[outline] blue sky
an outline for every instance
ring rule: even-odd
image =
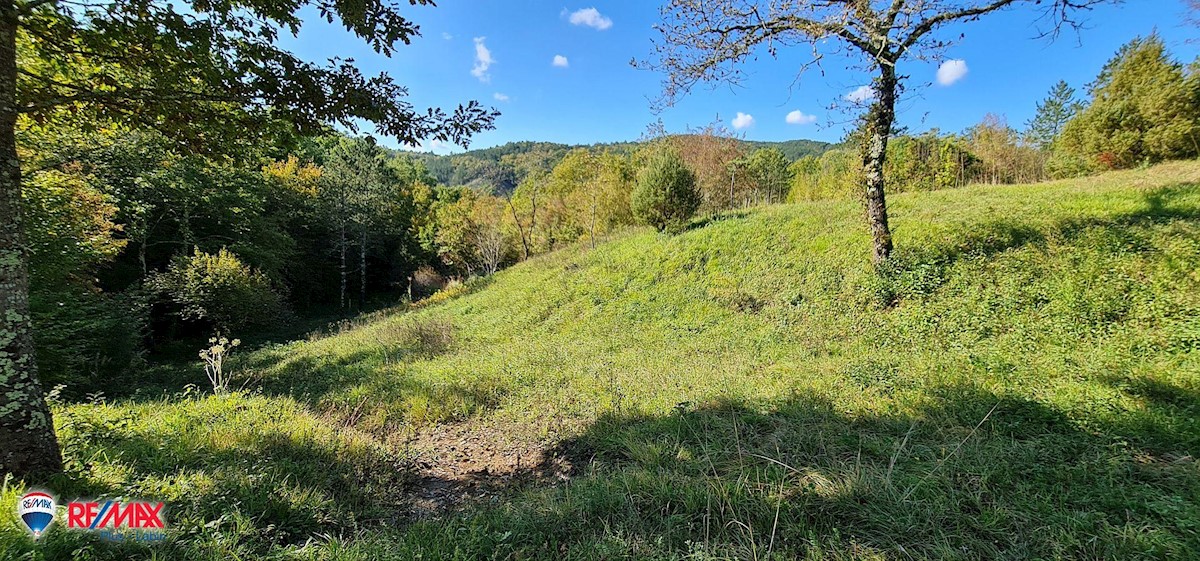
[[[304,59],[352,58],[366,74],[386,72],[410,90],[409,100],[418,107],[450,107],[474,98],[501,111],[494,130],[477,135],[470,148],[492,147],[509,141],[530,140],[583,144],[637,139],[658,117],[673,132],[719,120],[751,140],[815,139],[835,142],[841,137],[853,113],[829,108],[871,78],[844,59],[826,58],[822,73],[810,70],[797,81],[796,72],[808,58],[804,48],[781,52],[777,59],[763,53],[744,67],[749,75],[741,86],[702,86],[659,115],[651,111],[650,102],[660,91],[661,75],[631,67],[630,60],[649,56],[660,2],[620,0],[568,3],[533,0],[507,2],[442,0],[437,7],[405,5],[403,13],[420,25],[422,35],[387,58],[374,53],[364,42],[309,12],[299,37],[284,39],[284,46]],[[904,63],[899,71],[912,77],[899,113],[900,124],[915,132],[937,127],[946,131],[962,131],[990,112],[1003,115],[1018,129],[1033,113],[1035,104],[1059,78],[1081,91],[1122,43],[1157,30],[1178,59],[1189,61],[1200,55],[1200,30],[1184,21],[1184,0],[1128,0],[1121,6],[1104,6],[1086,14],[1086,28],[1053,41],[1036,38],[1035,14],[1026,9],[1009,10],[952,29],[966,34],[937,61]],[[943,75],[949,85],[937,83],[939,65],[952,59]],[[426,145],[441,154],[459,147]]]

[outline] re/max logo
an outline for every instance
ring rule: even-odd
[[[19,508],[23,510],[38,509],[53,509],[55,506],[53,500],[49,498],[37,497],[30,497],[28,498],[24,498],[20,503]]]
[[[72,502],[68,504],[67,515],[68,527],[85,529],[118,528],[164,528],[161,512],[165,503],[107,501],[103,503],[95,502]]]

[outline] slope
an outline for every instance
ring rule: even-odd
[[[299,341],[257,351],[237,365],[248,385],[261,393],[218,398],[188,394],[102,405],[55,405],[73,471],[52,485],[66,492],[167,494],[179,502],[181,534],[163,548],[177,557],[297,555],[337,558],[771,558],[856,559],[1187,558],[1200,548],[1200,300],[1200,162],[1184,162],[1070,181],[898,195],[891,199],[898,256],[881,274],[870,268],[860,207],[852,200],[778,206],[712,217],[673,237],[636,230],[589,251],[583,248],[541,256],[413,310],[394,310]],[[464,451],[518,456],[502,489],[427,518],[393,526],[413,499],[383,490],[419,486],[431,466]],[[223,430],[257,454],[257,464],[233,454],[206,464],[196,454]],[[570,481],[546,480],[526,456],[531,449],[547,461],[570,463]],[[213,496],[230,498],[232,526],[207,526]],[[0,531],[0,553],[30,551],[10,527]],[[227,481],[260,480],[284,499],[278,502]],[[97,546],[97,555],[117,557],[149,551],[122,546]],[[87,538],[61,531],[46,538],[66,549]],[[489,444],[460,447],[464,434]]]

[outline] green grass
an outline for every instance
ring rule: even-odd
[[[153,549],[109,545],[60,528],[35,546],[6,519],[0,529],[0,557],[61,558],[81,547],[94,557],[229,558],[766,559],[1182,559],[1200,556],[1200,290],[1200,163],[1187,162],[1064,182],[906,194],[890,197],[898,257],[879,274],[871,268],[861,208],[851,200],[779,206],[718,216],[674,237],[637,230],[591,250],[580,248],[542,256],[466,287],[459,296],[421,308],[377,313],[340,332],[256,351],[237,363],[251,392],[220,398],[186,394],[54,407],[71,469],[49,485],[64,496],[136,495],[169,501],[172,540]],[[575,453],[578,474],[567,485],[527,487],[439,520],[397,521],[412,470],[400,436],[444,422],[466,423],[483,433],[546,443]]]

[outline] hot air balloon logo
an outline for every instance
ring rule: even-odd
[[[18,514],[21,520],[33,534],[35,539],[39,538],[51,524],[54,520],[55,508],[55,498],[46,492],[38,491],[32,491],[22,496],[18,502]]]

